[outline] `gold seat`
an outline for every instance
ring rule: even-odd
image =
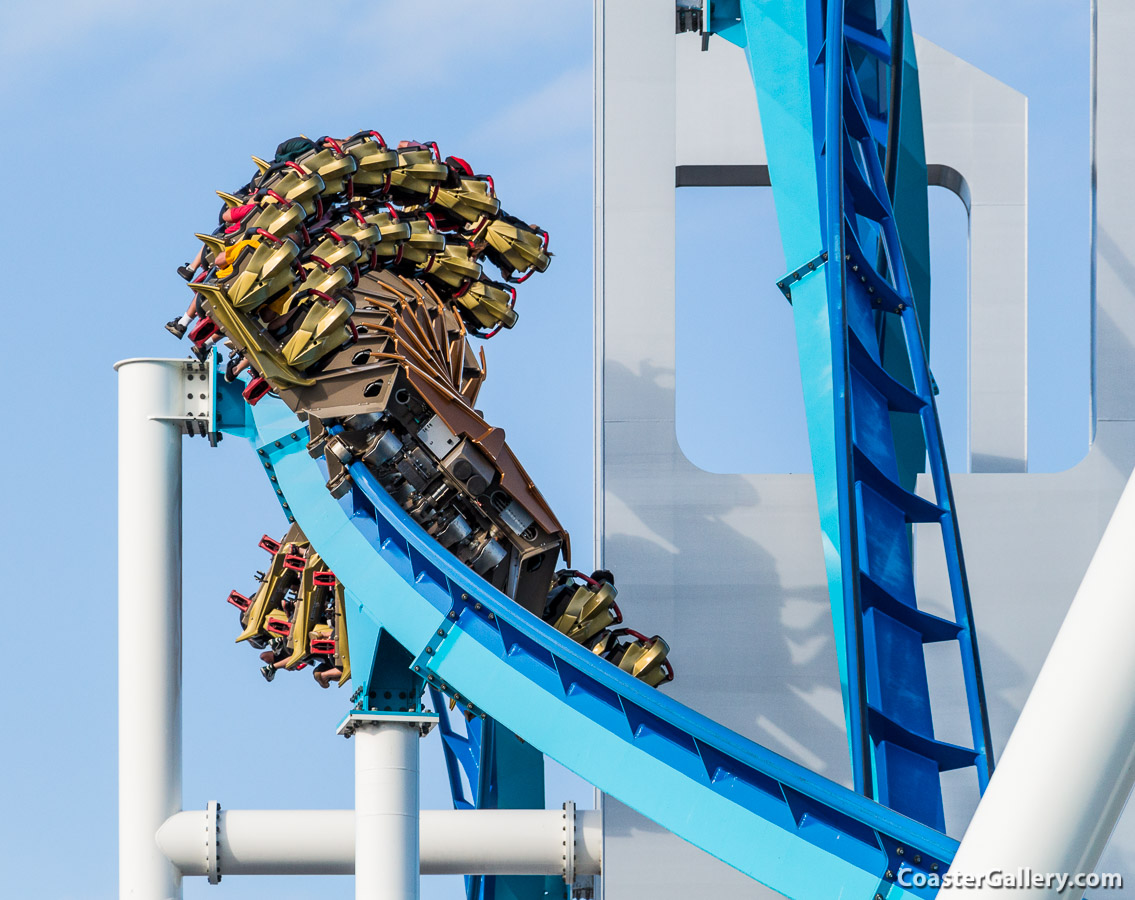
[[[606,582],[600,582],[577,587],[563,612],[552,625],[577,643],[585,644],[605,629],[621,622],[621,614],[614,602],[617,592],[613,585]]]
[[[404,148],[398,150],[398,165],[390,171],[391,186],[398,189],[427,196],[432,201],[434,191],[449,177],[449,169],[445,164],[437,160],[430,148]]]
[[[473,231],[478,231],[480,225],[490,218],[497,216],[500,211],[500,202],[496,197],[491,182],[478,177],[459,177],[457,186],[444,185],[438,188],[434,203],[455,217],[474,226]]]
[[[524,280],[533,271],[544,272],[550,264],[550,255],[547,251],[547,234],[532,227],[511,216],[507,216],[490,221],[477,239],[485,241],[487,255],[500,268],[506,279],[513,280],[515,271],[523,273],[517,280]]]
[[[472,258],[469,246],[464,242],[455,242],[447,240],[442,250],[433,254],[422,268],[422,272],[452,288],[459,288],[468,282],[480,279],[482,272],[481,266]]]
[[[658,635],[649,638],[632,629],[619,629],[602,635],[591,648],[594,652],[645,683],[655,687],[674,678],[673,666],[668,662],[669,645]]]
[[[297,307],[312,294],[333,297],[348,288],[351,282],[351,274],[348,269],[342,266],[323,267],[311,261],[306,267],[306,275],[281,307],[281,312],[286,313]]]
[[[334,602],[333,611],[336,639],[336,646],[335,665],[343,672],[338,680],[339,686],[345,683],[351,678],[351,673],[344,589],[341,583],[336,583],[334,590]]]
[[[317,553],[309,548],[296,588],[291,630],[288,645],[291,652],[285,664],[285,669],[293,670],[305,662],[310,654],[310,640],[313,629],[313,622],[318,621],[319,615],[329,596],[329,589],[316,583],[316,574],[322,571],[326,571],[326,567]]]
[[[302,371],[308,368],[353,338],[349,323],[354,307],[347,299],[341,298],[326,305],[321,302],[313,302],[299,325],[293,332],[281,350],[282,355],[288,364]]]
[[[319,202],[318,198],[325,192],[325,184],[318,174],[306,171],[301,165],[295,164],[284,169],[282,174],[270,180],[265,189],[273,193],[267,194],[268,198],[279,202],[299,204],[308,216],[314,213]]]
[[[309,645],[311,656],[329,656],[333,658],[337,655],[337,644],[334,626],[324,623],[318,623],[311,630],[309,634]]]
[[[365,214],[365,222],[378,230],[379,240],[371,246],[372,252],[382,257],[389,258],[396,257],[404,243],[410,238],[412,232],[410,220],[400,217],[387,206],[383,206]]]
[[[344,149],[354,157],[358,165],[354,178],[354,183],[357,188],[382,187],[389,187],[389,173],[398,165],[399,155],[397,151],[387,146],[375,133],[363,133],[348,140],[344,145]]]
[[[250,605],[241,615],[242,631],[235,642],[265,638],[267,621],[271,613],[282,610],[285,599],[296,583],[296,574],[284,565],[290,547],[300,544],[306,547],[306,540],[297,526],[293,524],[281,542],[272,553],[270,565]]]
[[[251,214],[247,220],[246,229],[256,231],[264,231],[277,237],[285,237],[295,232],[303,222],[308,214],[304,207],[296,203],[280,203],[269,195],[261,199],[259,209]]]
[[[234,263],[235,277],[223,286],[226,296],[235,309],[243,311],[253,311],[278,294],[290,288],[296,277],[292,266],[299,253],[299,247],[289,239],[279,239],[269,235],[261,235],[252,253]],[[223,277],[219,271],[217,277]]]
[[[339,237],[338,241],[334,236],[327,234],[309,251],[310,257],[321,259],[330,267],[354,265],[362,255],[362,249],[358,243],[335,229],[335,234]]]
[[[279,637],[290,638],[293,631],[293,624],[291,619],[283,609],[276,609],[268,613],[264,623],[264,629],[268,634]]]
[[[514,295],[511,291],[503,286],[491,282],[474,281],[465,292],[454,296],[455,301],[469,311],[480,326],[487,329],[491,329],[500,326],[507,328],[513,327],[518,319],[518,315],[511,306]]]
[[[400,245],[401,259],[419,266],[423,266],[428,263],[432,255],[443,251],[446,244],[444,235],[437,231],[432,221],[424,217],[408,220],[410,232],[405,241]]]
[[[348,179],[354,175],[358,168],[358,160],[349,153],[337,151],[334,146],[328,146],[309,155],[302,157],[299,161],[303,167],[317,174],[324,181],[323,197],[329,197],[344,193]]]

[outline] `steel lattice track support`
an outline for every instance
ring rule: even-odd
[[[992,766],[991,743],[961,545],[914,288],[906,264],[906,250],[924,245],[926,204],[908,206],[907,218],[898,223],[892,201],[897,160],[924,171],[919,104],[902,99],[917,96],[917,72],[904,0],[896,0],[886,19],[877,18],[874,3],[713,2],[709,29],[746,48],[758,95],[786,258],[808,261],[779,283],[793,305],[855,785],[859,791],[936,828],[944,829],[940,772],[974,765],[980,790],[986,786]],[[958,641],[974,746],[965,748],[935,739],[923,643]],[[930,615],[917,608],[910,531],[917,524],[940,527],[954,605],[954,622]],[[925,446],[936,499],[930,502],[913,493],[914,467]],[[918,430],[922,441],[911,445],[911,429]]]

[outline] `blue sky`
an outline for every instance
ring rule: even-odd
[[[3,359],[10,436],[4,443],[4,539],[18,600],[16,630],[50,649],[12,654],[0,709],[8,726],[0,750],[0,836],[8,892],[51,900],[116,897],[115,380],[110,365],[119,358],[184,353],[161,326],[188,298],[173,269],[194,253],[192,234],[215,220],[215,188],[232,189],[250,174],[249,154],[269,154],[279,140],[296,132],[345,134],[374,126],[390,139],[426,139],[492,173],[507,209],[549,228],[556,257],[549,272],[523,285],[518,328],[491,341],[482,405],[490,421],[507,429],[510,442],[572,534],[581,566],[587,567],[591,532],[591,11],[589,3],[529,4],[502,0],[447,7],[387,3],[153,4],[124,0],[8,4],[0,12],[0,106],[5,124],[10,213],[4,217],[5,307],[15,322]],[[233,645],[235,613],[223,600],[231,588],[246,589],[262,558],[255,545],[261,533],[283,533],[282,517],[246,449],[231,439],[214,451],[198,440],[186,446],[185,699],[185,807],[200,808],[211,798],[230,808],[350,806],[352,746],[332,734],[347,697],[317,690],[305,673],[264,684],[253,652]],[[1050,0],[940,4],[911,0],[915,28],[1031,96],[1031,454],[1039,469],[1066,469],[1086,451],[1087,325],[1087,3]],[[185,896],[305,898],[318,884],[295,878],[270,881],[227,879],[219,889],[189,880]],[[258,773],[305,758],[321,764],[285,796],[269,792]],[[447,806],[436,739],[424,743],[424,806]],[[556,774],[549,800],[588,799],[589,791],[571,778]],[[457,896],[453,880],[426,879],[426,896]],[[711,391],[721,372],[708,372],[691,389]],[[958,259],[958,244],[946,240],[943,259]],[[760,384],[760,402],[779,408]]]

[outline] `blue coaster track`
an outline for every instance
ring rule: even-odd
[[[288,518],[294,520],[348,589],[348,624],[359,697],[373,697],[371,682],[384,667],[380,646],[401,645],[412,676],[428,686],[439,709],[448,700],[474,723],[465,741],[452,729],[446,744],[456,797],[483,806],[492,790],[490,726],[496,723],[614,797],[762,883],[793,899],[933,897],[934,887],[904,888],[895,877],[903,868],[931,876],[946,870],[957,843],[943,834],[939,770],[973,765],[983,786],[992,764],[977,652],[956,521],[918,315],[919,300],[903,256],[925,230],[925,216],[896,219],[899,186],[916,174],[921,140],[911,33],[902,0],[881,18],[871,3],[812,0],[718,0],[707,11],[709,29],[746,48],[757,89],[786,256],[805,263],[781,282],[794,307],[856,790],[844,788],[719,725],[605,662],[514,603],[451,556],[390,498],[362,462],[349,466],[350,490],[338,501],[326,490],[327,466],[307,451],[307,426],[274,397],[249,408],[236,386],[218,380],[218,427],[251,441]],[[970,704],[974,748],[934,740],[922,643],[957,640]],[[947,556],[957,621],[942,620],[916,608],[910,546],[911,523],[939,523]],[[905,415],[918,420],[937,499],[929,502],[909,490],[921,451],[911,452],[908,429],[897,443],[891,421]],[[474,796],[466,796],[454,772],[465,770]]]
[[[992,748],[965,568],[919,310],[927,315],[925,165],[913,37],[904,0],[894,0],[881,16],[874,0],[802,3],[785,0],[713,0],[708,27],[746,49],[758,97],[786,258],[803,263],[778,283],[793,304],[855,789],[938,829],[945,828],[940,772],[973,766],[982,791],[993,768]],[[969,711],[972,748],[935,740],[923,644],[957,641]],[[911,528],[914,524],[938,526],[954,605],[953,622],[921,611],[916,602]],[[936,500],[928,501],[914,493],[914,477],[926,457]],[[918,276],[912,278],[907,256],[919,262]]]

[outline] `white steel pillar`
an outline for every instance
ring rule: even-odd
[[[420,894],[419,795],[419,739],[437,720],[436,715],[420,714],[377,713],[354,711],[340,725],[339,732],[355,738],[355,900],[418,900]]]
[[[949,872],[981,877],[991,872],[1084,875],[1092,873],[1135,782],[1135,604],[1135,474],[1131,476],[1016,725],[989,786],[967,830]],[[1012,892],[1020,900],[1082,896],[1083,887],[1058,893],[1054,884]],[[976,888],[944,888],[939,897],[994,898],[1005,893],[993,885]]]
[[[156,845],[155,831],[181,807],[181,425],[176,419],[183,414],[182,377],[184,363],[176,360],[128,360],[115,365],[119,375],[118,485],[119,823],[119,865],[120,897],[127,900],[168,900],[181,897],[181,874]]]

